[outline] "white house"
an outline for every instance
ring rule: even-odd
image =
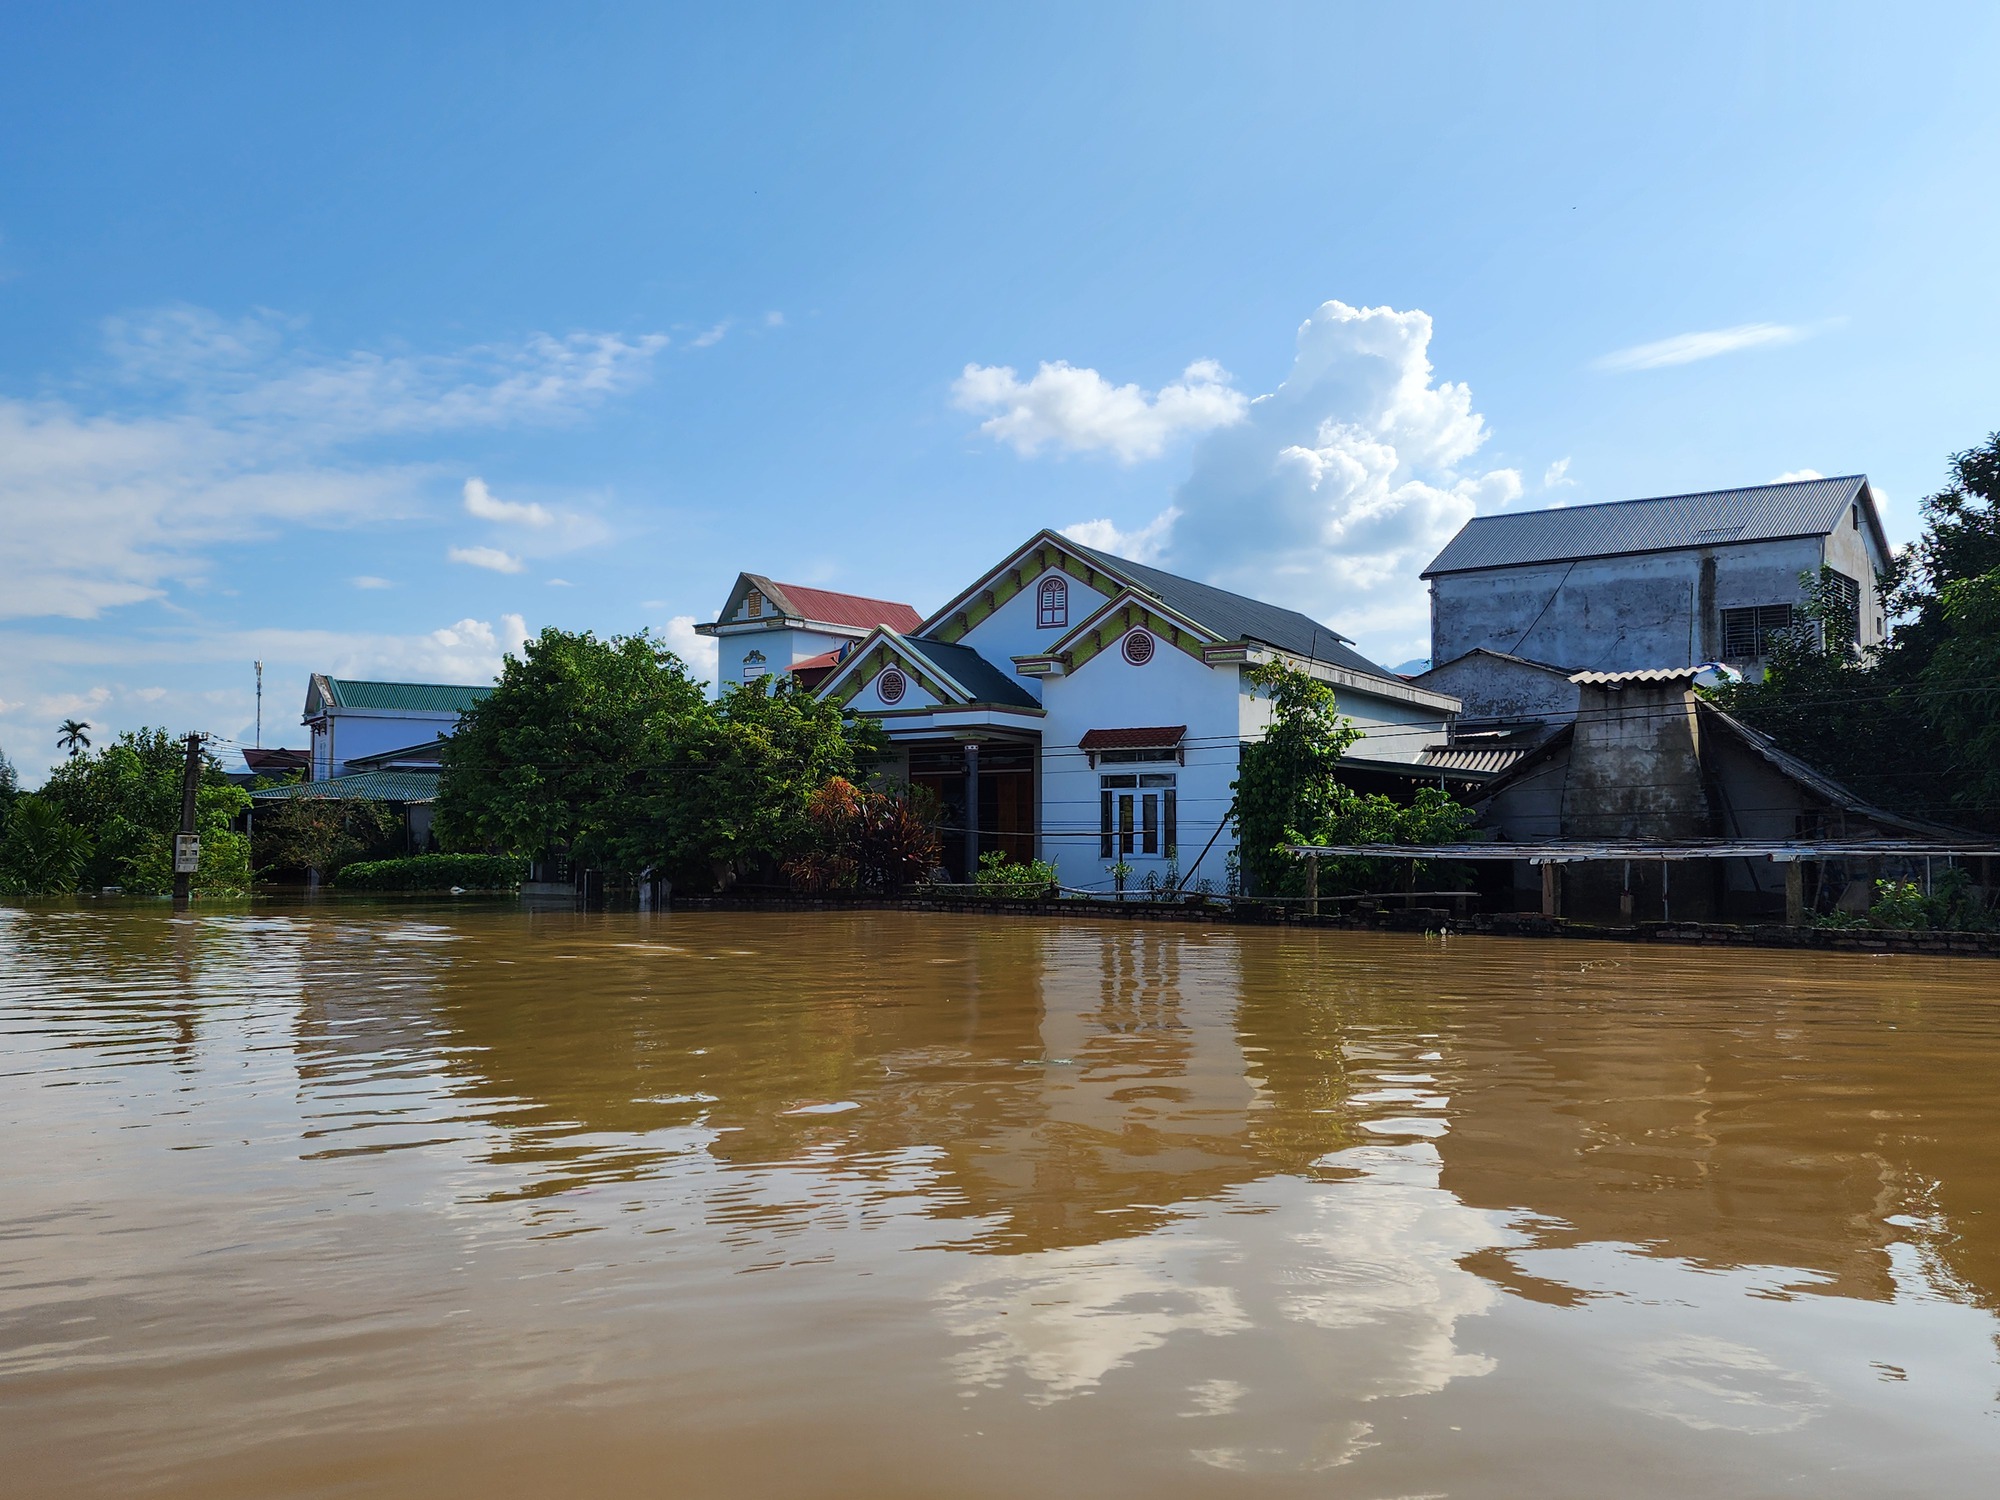
[[[842,654],[880,625],[911,633],[922,621],[911,605],[777,582],[757,574],[740,574],[717,620],[695,626],[698,634],[715,638],[718,644],[717,685],[756,681],[764,675],[791,671],[809,686],[821,679]]]
[[[1228,816],[1241,747],[1269,725],[1269,703],[1243,680],[1247,668],[1278,658],[1310,672],[1335,687],[1340,710],[1367,734],[1350,752],[1358,768],[1434,782],[1420,762],[1460,705],[1450,696],[1417,687],[1356,653],[1343,636],[1301,614],[1112,556],[1045,529],[1034,536],[914,629],[879,624],[851,647],[819,686],[819,695],[880,721],[896,751],[888,773],[934,789],[945,809],[947,866],[961,878],[987,850],[1049,860],[1066,886],[1104,890],[1114,882],[1108,867],[1123,861],[1135,885],[1175,860],[1184,882],[1223,885],[1234,842]]]
[[[363,762],[385,767],[395,763],[396,754],[424,759],[423,752],[455,731],[460,716],[492,691],[491,686],[398,683],[341,679],[316,673],[310,679],[302,721],[312,733],[310,780],[321,781],[348,774]]]
[[[1883,641],[1887,626],[1878,588],[1892,557],[1866,476],[1854,475],[1712,492],[1487,516],[1470,520],[1422,574],[1431,584],[1433,678],[1474,650],[1488,653],[1485,665],[1497,671],[1523,659],[1575,672],[1680,667],[1720,661],[1752,675],[1761,673],[1772,633],[1790,627],[1801,598],[1800,574],[1832,568],[1853,606],[1854,640],[1864,648]],[[1463,668],[1450,691],[1471,686]]]

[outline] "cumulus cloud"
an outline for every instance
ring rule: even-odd
[[[1466,385],[1436,381],[1428,353],[1433,327],[1428,313],[1327,301],[1298,328],[1294,364],[1279,389],[1252,402],[1243,421],[1206,437],[1195,449],[1190,474],[1173,497],[1178,519],[1152,523],[1171,525],[1163,560],[1181,571],[1312,614],[1393,661],[1425,649],[1428,604],[1417,573],[1468,518],[1519,499],[1524,483],[1514,468],[1475,469],[1467,464],[1489,437]]]
[[[727,334],[734,320],[726,318],[719,321],[693,338],[690,342],[691,347],[699,349],[711,347],[721,341]]]
[[[1576,481],[1568,477],[1571,459],[1566,456],[1549,465],[1543,476],[1542,488],[1549,489],[1574,486]]]
[[[1084,545],[1137,562],[1153,562],[1161,555],[1180,513],[1178,509],[1170,506],[1147,524],[1129,530],[1120,528],[1111,519],[1098,519],[1075,523],[1061,528],[1062,534]]]
[[[1109,452],[1127,464],[1158,456],[1175,438],[1208,432],[1243,422],[1250,400],[1232,386],[1230,374],[1213,360],[1199,360],[1187,367],[1180,381],[1149,394],[1135,384],[1113,385],[1094,369],[1074,367],[1062,361],[1042,363],[1033,377],[1023,382],[1012,367],[968,364],[952,388],[957,406],[971,413],[990,413],[980,430],[1029,456],[1048,446],[1071,452]]]
[[[505,501],[493,496],[485,482],[476,476],[466,480],[463,487],[464,507],[468,514],[480,519],[503,524],[516,524],[542,528],[551,525],[555,517],[541,504]]]
[[[1594,361],[1594,367],[1609,372],[1628,372],[1688,364],[1751,348],[1792,343],[1807,337],[1810,330],[1798,326],[1759,322],[1718,329],[1686,333],[1607,354]]]
[[[294,329],[274,316],[228,321],[197,309],[176,308],[106,326],[106,367],[71,387],[84,393],[69,400],[0,398],[0,579],[0,617],[93,618],[108,609],[163,597],[172,585],[200,583],[212,547],[259,539],[287,526],[345,527],[420,510],[434,473],[426,466],[355,455],[354,445],[402,437],[571,418],[644,379],[665,337],[600,333],[537,335],[515,345],[482,345],[444,355],[316,354],[293,347]]]
[[[454,546],[448,549],[448,559],[453,562],[506,574],[517,574],[523,571],[525,566],[522,560],[500,549],[484,546]]]
[[[1785,471],[1768,482],[1778,484],[1817,480],[1825,477],[1821,472],[1810,468]]]
[[[696,634],[696,617],[692,615],[678,615],[669,619],[660,634],[667,646],[687,664],[692,676],[712,689],[716,681],[718,648],[715,639]]]

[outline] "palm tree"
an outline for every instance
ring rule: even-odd
[[[91,747],[87,723],[73,719],[65,719],[59,727],[58,740],[59,749],[66,750],[73,759]]]

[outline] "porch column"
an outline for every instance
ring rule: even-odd
[[[1804,925],[1804,861],[1794,857],[1785,864],[1786,925],[1795,927]]]
[[[978,869],[979,853],[979,746],[975,743],[969,743],[964,746],[966,823],[964,849],[965,877],[968,882],[974,879]]]
[[[1560,915],[1560,867],[1554,861],[1541,862],[1542,916],[1555,917]]]

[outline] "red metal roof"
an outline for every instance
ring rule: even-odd
[[[1088,751],[1115,749],[1163,749],[1176,747],[1186,735],[1187,725],[1179,726],[1093,729],[1085,733],[1079,741],[1079,748]]]
[[[922,617],[908,604],[782,583],[778,587],[800,616],[812,620],[867,629],[883,624],[902,633],[913,633],[922,623]]]

